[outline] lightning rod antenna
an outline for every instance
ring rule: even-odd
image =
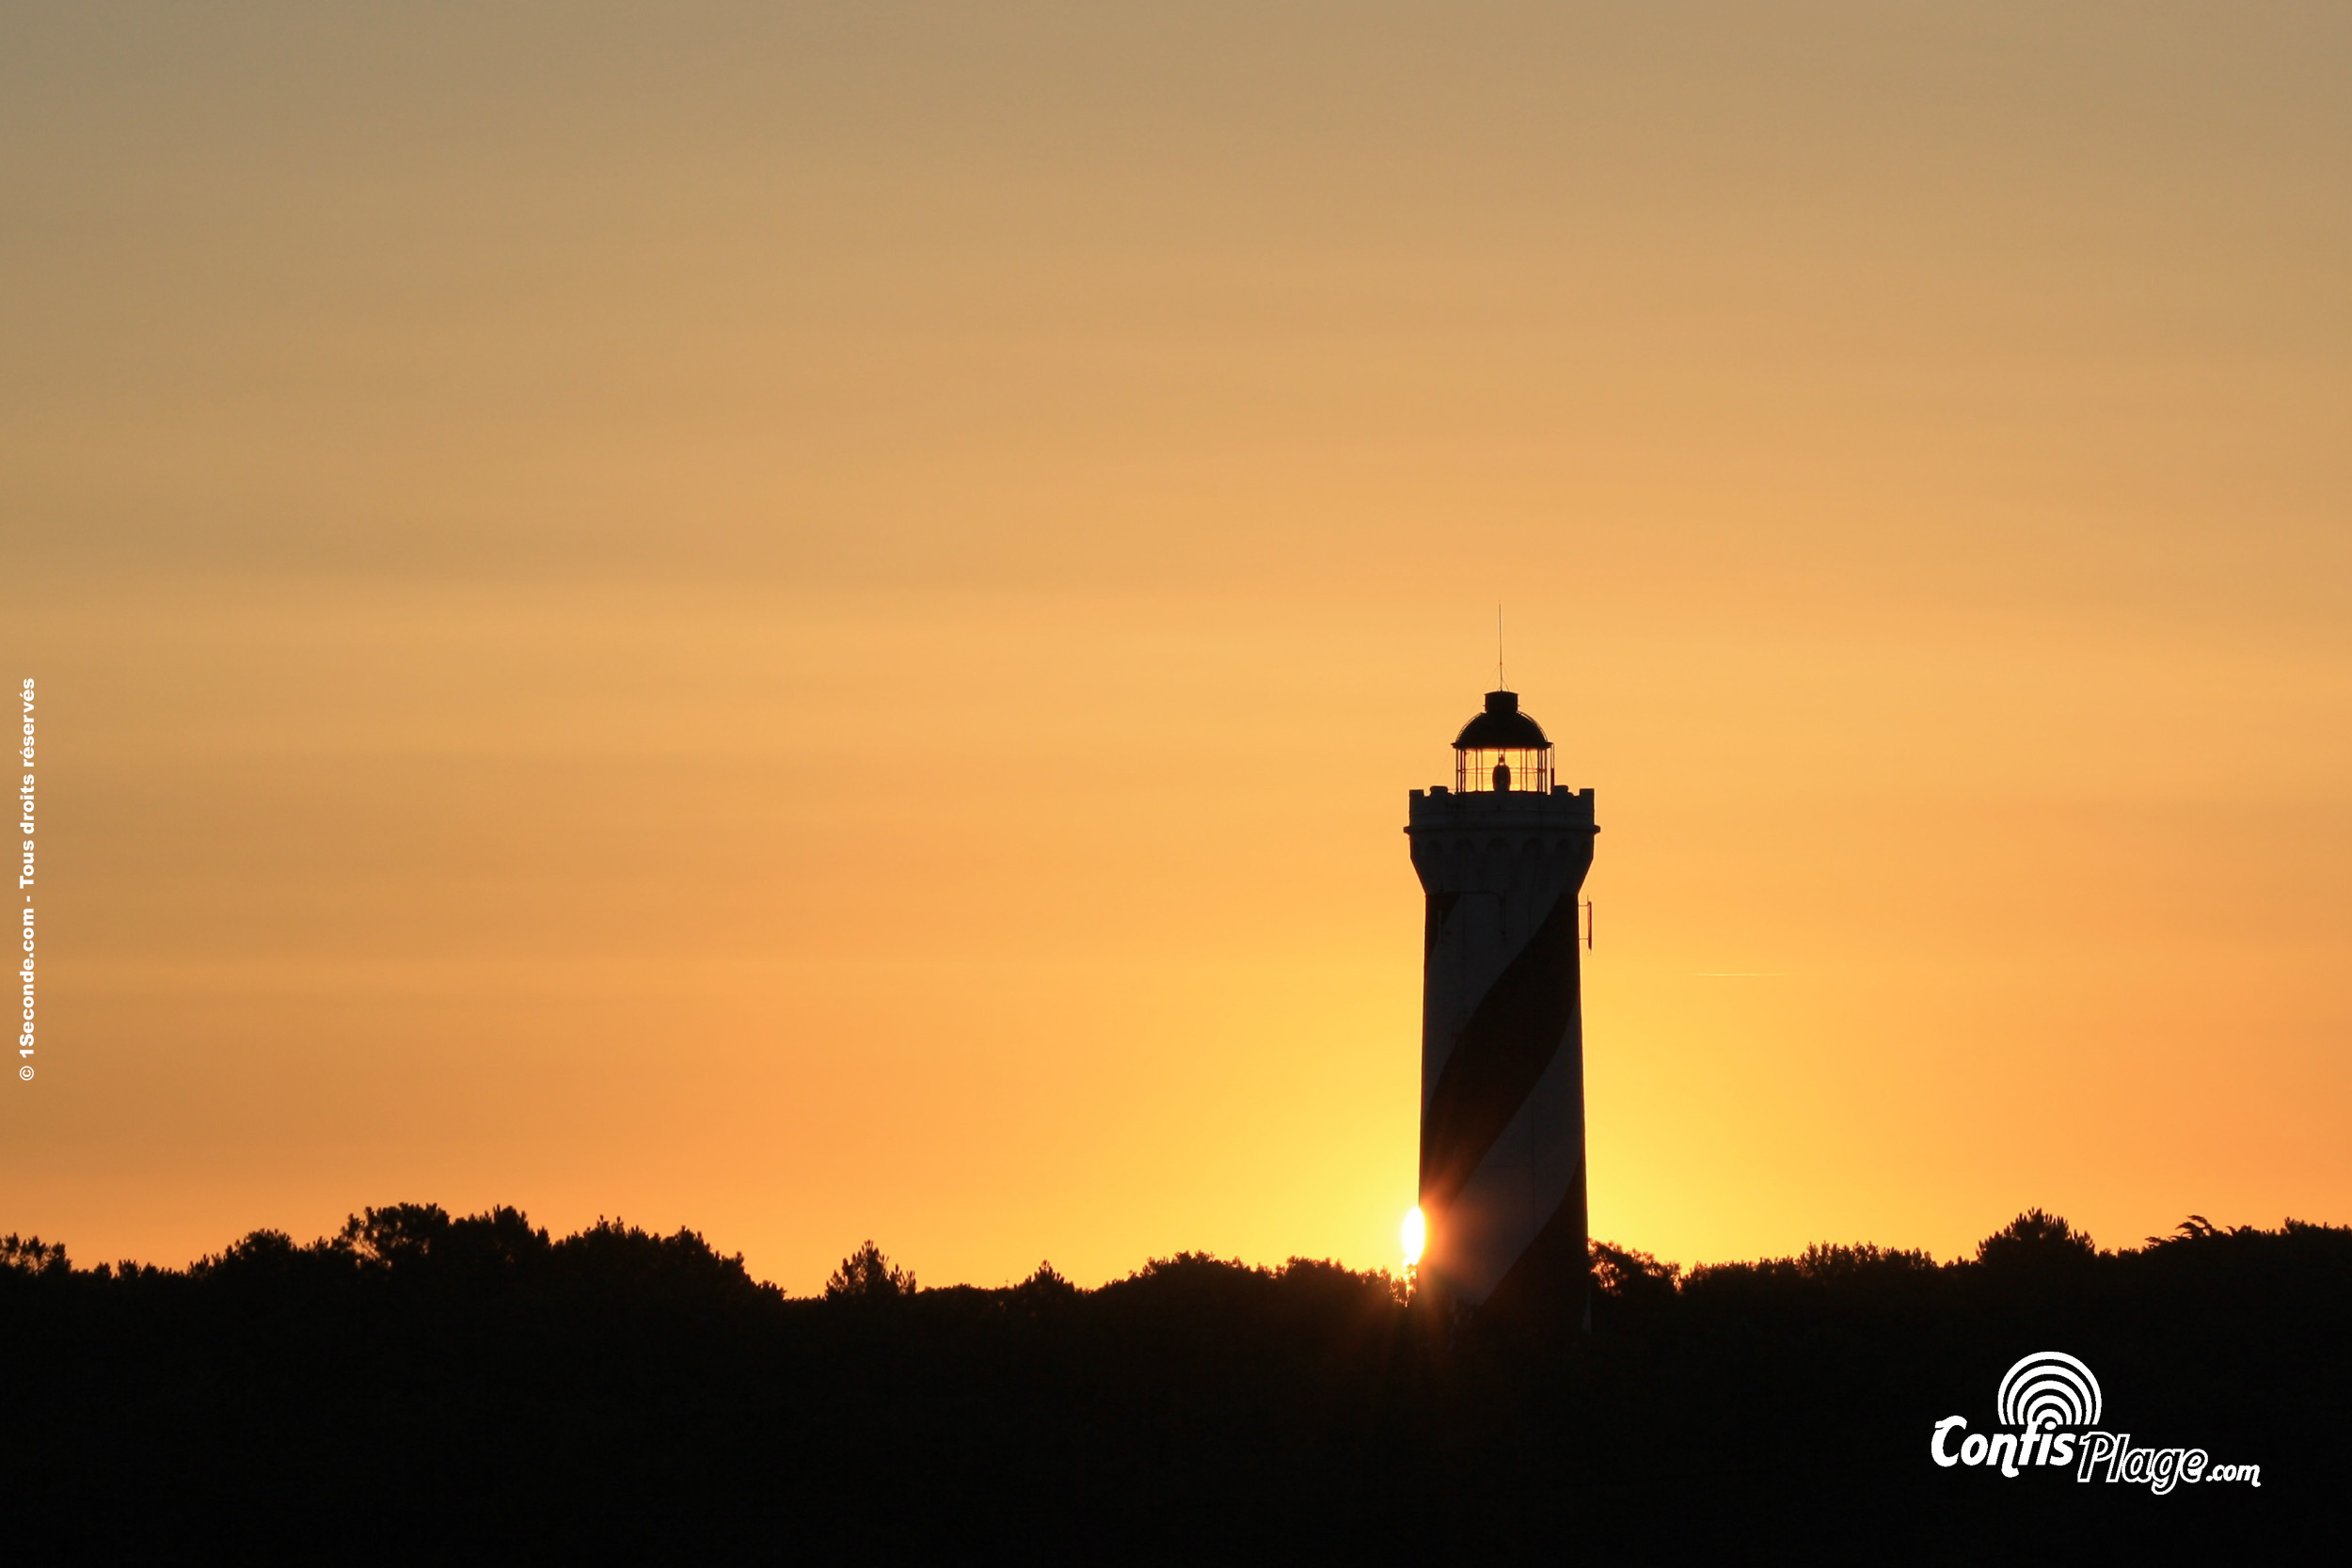
[[[1498,689],[1507,689],[1507,682],[1504,677],[1503,606],[1499,602],[1497,609],[1498,678]]]

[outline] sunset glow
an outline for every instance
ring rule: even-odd
[[[366,1203],[519,1204],[541,1225],[690,1226],[798,1293],[868,1236],[931,1282],[1022,1280],[1044,1259],[1087,1286],[1181,1251],[1391,1267],[1417,1163],[1423,899],[1406,854],[1406,792],[1453,781],[1452,739],[1495,678],[1495,604],[1508,601],[1510,681],[1555,743],[1553,778],[1598,802],[1581,990],[1592,1235],[1686,1261],[1788,1253],[1826,1239],[1962,1253],[2030,1203],[2124,1243],[2197,1214],[2264,1224],[2352,1211],[2352,22],[2340,10],[1831,8],[1808,31],[1740,5],[1681,10],[1515,4],[1381,23],[1279,8],[723,8],[628,24],[610,11],[218,8],[49,11],[12,37],[0,113],[15,147],[0,455],[14,593],[0,647],[42,693],[41,1076],[0,1097],[1,1226],[174,1265],[260,1226],[310,1239]]]

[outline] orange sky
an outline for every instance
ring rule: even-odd
[[[1089,1282],[1177,1248],[1391,1265],[1414,1172],[1420,904],[1400,826],[1490,679],[1493,605],[1509,605],[1512,681],[1600,806],[1586,1043],[1595,1232],[1688,1261],[1864,1239],[1954,1253],[2031,1203],[2122,1244],[2180,1219],[2352,1218],[2352,527],[2351,18],[2330,8],[1423,7],[773,8],[17,10],[0,24],[0,136],[15,150],[0,242],[0,500],[11,587],[0,650],[41,689],[43,1069],[0,1093],[0,1227],[173,1263],[260,1225],[312,1236],[367,1202],[519,1203],[544,1223],[691,1224],[797,1291],[868,1234],[930,1281],[1001,1282],[1044,1259]]]

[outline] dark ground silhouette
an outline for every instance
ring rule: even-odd
[[[2277,1231],[2191,1223],[2144,1246],[2101,1253],[2061,1221],[2031,1212],[1954,1264],[1863,1245],[1686,1272],[1597,1243],[1593,1332],[1538,1344],[1428,1323],[1390,1278],[1299,1259],[1273,1271],[1183,1254],[1089,1291],[1044,1268],[1016,1287],[922,1289],[869,1243],[843,1261],[819,1299],[787,1299],[688,1230],[664,1238],[611,1222],[557,1241],[509,1208],[454,1220],[436,1206],[400,1205],[356,1216],[338,1236],[306,1245],[259,1231],[189,1270],[70,1265],[61,1247],[0,1241],[0,1333],[8,1372],[0,1444],[13,1540],[61,1534],[93,1555],[151,1558],[231,1542],[310,1557],[637,1554],[905,1559],[995,1541],[1028,1557],[1147,1560],[1680,1561],[1730,1553],[1771,1560],[1974,1561],[1989,1550],[2125,1561],[2268,1549],[2345,1493],[2352,1400],[2352,1228],[2290,1223]],[[2107,1429],[2262,1466],[2262,1483],[2149,1488],[1931,1464],[1931,1425],[1950,1414],[1991,1427],[1996,1382],[2021,1354],[2057,1348],[2082,1357],[2105,1386]]]

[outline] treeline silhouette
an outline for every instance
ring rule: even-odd
[[[358,1214],[337,1234],[307,1244],[260,1230],[183,1272],[133,1263],[80,1268],[39,1239],[0,1238],[0,1338],[8,1358],[0,1459],[19,1542],[38,1524],[127,1555],[180,1555],[215,1542],[304,1551],[314,1558],[640,1553],[897,1558],[994,1544],[1030,1555],[1119,1560],[1681,1560],[1705,1554],[1957,1562],[2002,1543],[2110,1560],[2137,1546],[2256,1546],[2344,1489],[2352,1399],[2352,1228],[2290,1222],[2277,1231],[2190,1221],[2144,1245],[2103,1252],[2063,1221],[2032,1210],[1954,1263],[1869,1245],[1812,1247],[1798,1258],[1682,1269],[1616,1244],[1594,1245],[1591,1331],[1532,1338],[1415,1309],[1400,1279],[1298,1258],[1271,1270],[1184,1253],[1088,1291],[1045,1267],[1009,1288],[925,1288],[869,1242],[843,1259],[818,1298],[789,1299],[689,1229],[662,1237],[612,1220],[557,1240],[510,1207],[465,1217],[405,1203]],[[2263,1484],[2149,1489],[1931,1465],[1931,1424],[1954,1413],[1991,1428],[1997,1379],[2021,1354],[2056,1348],[2082,1357],[2105,1386],[2107,1429],[2263,1466]]]

